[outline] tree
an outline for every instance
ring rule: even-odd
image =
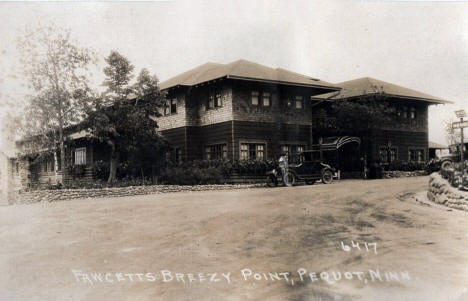
[[[461,131],[459,130],[454,130],[453,128],[453,124],[456,120],[452,117],[450,118],[444,122],[444,125],[446,133],[446,140],[449,146],[456,144],[460,144],[461,138]]]
[[[379,129],[389,125],[396,115],[395,108],[389,105],[384,94],[379,94],[375,95],[365,96],[355,100],[336,100],[331,107],[333,119],[332,124],[340,134],[366,134],[375,129]]]
[[[110,147],[109,162],[110,162],[108,184],[111,185],[115,182],[117,167],[123,154],[130,154],[126,160],[138,160],[136,154],[141,153],[147,153],[148,148],[155,151],[161,148],[161,140],[157,131],[156,117],[160,116],[159,110],[165,103],[164,93],[159,90],[157,77],[150,75],[146,69],[141,70],[134,85],[130,84],[133,74],[134,66],[124,56],[113,50],[105,60],[108,65],[104,68],[105,80],[102,84],[108,88],[102,95],[93,99],[92,105],[88,107],[86,120],[83,126],[93,137],[105,143]]]
[[[361,149],[368,154],[372,154],[371,148],[372,146],[371,137],[376,130],[384,129],[387,127],[391,127],[391,123],[394,122],[397,115],[396,107],[390,105],[386,95],[382,92],[377,94],[363,96],[354,100],[342,99],[335,100],[330,107],[331,111],[329,115],[334,117],[328,119],[329,127],[335,130],[336,135],[348,135],[359,136],[361,139]],[[372,157],[367,157],[369,161],[373,161]]]
[[[25,35],[19,39],[17,45],[20,55],[23,73],[32,91],[27,100],[24,122],[27,136],[34,136],[39,148],[55,149],[59,144],[61,167],[65,178],[65,143],[67,136],[66,129],[70,126],[79,122],[83,115],[83,102],[89,92],[87,73],[89,66],[96,61],[94,52],[88,48],[78,46],[77,42],[71,40],[70,31],[52,24],[31,30],[27,30]]]

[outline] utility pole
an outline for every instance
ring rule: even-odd
[[[464,122],[463,118],[466,117],[466,113],[465,110],[457,110],[459,111],[455,111],[457,118],[460,118],[460,122],[456,122],[452,124],[453,129],[458,128],[460,129],[461,133],[460,138],[461,136],[460,147],[460,156],[462,165],[464,168],[464,128],[467,127],[468,127],[468,123],[466,122]]]

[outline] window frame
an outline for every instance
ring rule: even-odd
[[[294,108],[298,110],[303,110],[304,108],[304,97],[301,95],[295,95],[294,98]],[[300,104],[300,107],[298,107],[298,104]]]
[[[223,96],[221,92],[217,92],[216,94],[215,92],[214,107],[217,108],[222,107],[223,105]]]
[[[261,161],[269,159],[268,158],[267,153],[267,142],[265,141],[240,141],[239,144],[239,156],[240,160],[257,160]],[[255,152],[255,158],[252,158],[251,153]],[[263,153],[261,157],[259,157],[259,153]],[[262,149],[259,148],[259,146],[262,146]],[[244,146],[248,146],[245,149]]]
[[[264,107],[271,107],[271,93],[269,92],[262,92],[262,96],[261,98],[262,102],[261,106]],[[266,99],[268,103],[266,106],[265,103],[265,99]]]
[[[385,163],[387,164],[398,161],[398,147],[396,146],[380,146],[378,150],[379,151],[378,156],[379,159],[381,163]],[[382,151],[385,151],[386,153],[386,160],[382,160]],[[391,160],[391,151],[395,151],[393,160]]]
[[[228,158],[228,146],[227,142],[223,142],[219,143],[211,144],[204,145],[203,149],[204,149],[203,155],[204,159],[209,160],[223,160]]]
[[[409,147],[408,150],[408,162],[417,163],[424,163],[426,160],[426,152],[424,148],[418,147]],[[413,160],[412,156],[412,152],[415,152],[416,160]],[[419,154],[419,151],[422,156],[421,159],[419,155]],[[419,160],[420,158],[421,160]]]
[[[75,148],[74,153],[73,165],[86,165],[86,147],[82,147],[78,148]],[[79,153],[82,152],[83,154],[82,158],[81,156],[80,159],[82,159],[78,161],[78,157],[77,154]]]
[[[178,102],[177,98],[172,98],[170,101],[170,115],[174,115],[178,113]]]
[[[417,116],[416,112],[416,108],[413,106],[411,106],[409,110],[409,118],[413,120],[415,120]]]
[[[250,104],[253,106],[259,106],[260,104],[260,95],[259,91],[251,91]],[[254,103],[254,98],[256,98],[256,103]]]
[[[280,143],[280,148],[281,152],[288,152],[288,154],[296,154],[302,152],[306,149],[306,143],[282,143],[281,145]],[[302,148],[302,150],[298,150],[298,148]],[[285,151],[286,147],[288,149]]]

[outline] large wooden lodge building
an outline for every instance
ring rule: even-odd
[[[372,142],[364,148],[352,144],[341,147],[336,153],[338,161],[332,164],[339,170],[356,170],[357,165],[347,162],[365,160],[369,165],[378,160],[385,164],[393,161],[412,162],[425,162],[428,158],[428,105],[448,103],[445,100],[403,87],[370,78],[363,78],[335,84],[279,68],[272,68],[244,60],[240,60],[227,64],[207,63],[160,83],[160,88],[167,92],[167,101],[158,120],[159,130],[172,147],[171,157],[173,161],[226,159],[233,160],[273,160],[283,153],[293,154],[314,147],[321,141],[332,140],[336,134],[325,126],[329,117],[320,113],[320,107],[336,101],[348,101],[365,96],[382,95],[394,106],[395,113],[393,122],[376,127],[367,138]],[[51,157],[38,163],[12,158],[8,159],[14,167],[9,169],[22,187],[43,187],[60,181],[62,168],[56,164],[57,158]],[[67,148],[67,164],[83,167],[85,179],[93,181],[93,166],[97,160],[107,160],[106,153],[101,150],[103,146],[87,140],[85,133],[77,132],[69,136],[75,142]],[[346,135],[355,136],[352,128]],[[22,141],[19,148],[24,147],[27,141]]]
[[[394,122],[374,129],[370,137],[372,142],[370,148],[364,151],[368,160],[385,162],[398,161],[425,162],[428,157],[428,106],[434,104],[444,104],[445,100],[403,87],[370,78],[362,78],[337,84],[333,84],[279,68],[272,68],[244,60],[240,60],[227,64],[207,63],[161,83],[161,89],[167,91],[168,99],[167,104],[158,122],[161,132],[170,142],[174,149],[173,157],[175,160],[216,159],[224,158],[238,160],[248,159],[261,160],[276,159],[279,154],[286,152],[292,153],[310,148],[324,138],[334,134],[321,125],[325,117],[314,114],[323,100],[350,100],[369,95],[383,95],[394,106],[395,112]]]

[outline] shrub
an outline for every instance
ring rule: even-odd
[[[67,167],[67,174],[73,177],[73,178],[78,177],[82,177],[84,176],[86,171],[85,166],[86,165],[70,165],[68,166]]]
[[[97,161],[96,161],[93,166],[93,174],[96,179],[105,180],[106,180],[109,175],[109,162],[101,160]]]

